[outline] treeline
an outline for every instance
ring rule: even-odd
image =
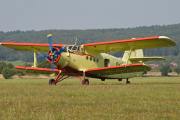
[[[168,25],[158,26],[158,25],[147,27],[144,26],[140,27],[132,28],[112,29],[101,29],[81,30],[53,30],[33,31],[16,31],[4,32],[0,32],[0,41],[6,41],[27,42],[32,42],[37,43],[35,42],[43,43],[47,43],[47,40],[46,35],[51,32],[54,36],[54,43],[74,44],[75,40],[75,36],[79,38],[79,44],[100,41],[106,41],[114,39],[123,39],[140,37],[151,36],[160,35],[164,35],[170,37],[176,41],[177,45],[177,46],[172,48],[145,50],[145,55],[151,56],[154,55],[166,56],[170,56],[174,58],[178,61],[177,59],[179,58],[180,54],[180,39],[179,41],[180,35],[180,24],[176,24],[172,25]],[[19,60],[30,62],[34,59],[32,53],[28,52],[20,52],[8,49],[9,48],[0,47],[0,60],[12,61]],[[120,53],[116,53],[117,56]],[[41,55],[40,58],[41,60]]]
[[[49,72],[33,71],[26,70],[22,70],[16,69],[14,65],[11,63],[0,61],[0,74],[2,74],[2,75],[5,79],[9,79],[13,76],[16,75],[20,77],[21,76],[23,76],[29,74],[33,74],[37,75],[42,74],[50,74]],[[53,69],[51,65],[46,61],[42,61],[44,62],[40,62],[37,67],[44,68],[51,68]],[[31,64],[27,63],[25,63],[24,66],[32,66]]]
[[[31,71],[25,70],[21,70],[15,69],[15,66],[14,65],[10,63],[4,62],[1,61],[0,64],[0,74],[2,74],[2,75],[5,79],[9,79],[13,77],[15,75],[19,76],[20,77],[26,75],[30,75],[34,74],[37,75],[41,74],[45,74],[49,75],[50,74],[49,72]],[[161,72],[161,76],[169,76],[169,73],[173,72],[178,74],[176,75],[180,75],[180,67],[179,65],[175,66],[177,65],[174,66],[174,65],[167,62],[165,63],[161,63],[159,67],[155,69],[158,70],[155,72]],[[52,68],[53,70],[52,66],[49,65],[48,62],[40,62],[40,65],[39,63],[38,67],[43,68]],[[31,66],[33,65],[29,64],[25,63],[25,66]]]

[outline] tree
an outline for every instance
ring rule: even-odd
[[[4,67],[5,68],[6,67],[6,63],[4,62],[0,62],[0,75],[2,72]]]
[[[8,79],[12,77],[12,76],[16,74],[16,70],[11,68],[5,67],[7,68],[5,68],[2,70],[2,74],[5,79]]]
[[[46,61],[43,61],[39,63],[38,66],[38,67],[43,68],[51,68],[52,67],[50,63]]]
[[[14,75],[16,74],[16,70],[13,64],[9,63],[8,64],[4,62],[0,62],[0,69],[2,74],[5,79],[9,79],[10,78]]]
[[[168,73],[171,72],[172,72],[170,65],[167,63],[162,65],[161,66],[160,71],[162,76],[168,76]]]
[[[178,66],[175,68],[175,71],[179,76],[180,72],[180,66]]]

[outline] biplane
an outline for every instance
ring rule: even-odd
[[[121,40],[114,40],[103,42],[97,42],[85,44],[78,45],[76,44],[72,45],[62,44],[53,44],[52,40],[53,40],[52,34],[47,34],[48,43],[34,43],[12,42],[1,42],[0,45],[17,50],[24,51],[32,51],[34,54],[34,63],[32,67],[24,66],[16,66],[17,69],[25,70],[38,71],[45,72],[56,73],[56,77],[49,80],[49,85],[55,85],[59,82],[71,76],[81,77],[81,81],[82,85],[89,85],[89,78],[97,78],[103,81],[107,79],[116,79],[119,81],[125,80],[125,83],[130,83],[129,79],[133,77],[141,76],[146,72],[151,70],[151,68],[143,62],[157,60],[163,60],[163,57],[145,57],[143,53],[143,49],[157,48],[166,47],[171,47],[177,45],[174,41],[168,37],[164,36],[156,36],[140,38],[136,38]],[[57,67],[53,69],[49,68],[37,68],[37,52],[47,52],[46,60],[51,64]],[[110,52],[124,52],[123,57],[119,58],[111,55]]]

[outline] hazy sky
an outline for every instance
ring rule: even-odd
[[[83,29],[106,28],[119,28],[141,26],[157,25],[180,23],[180,0],[0,0],[0,31],[23,30],[34,30],[57,29]]]

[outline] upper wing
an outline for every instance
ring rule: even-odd
[[[17,50],[28,51],[32,51],[37,50],[38,51],[47,52],[49,49],[49,44],[47,43],[23,43],[19,42],[21,43],[17,42],[1,42],[0,45],[10,48]],[[64,45],[62,44],[54,44],[51,46],[56,47],[61,47]]]
[[[82,45],[86,54],[94,54],[105,53],[115,51],[136,50],[134,49],[156,48],[165,47],[175,46],[177,44],[168,37],[164,36],[154,36],[154,37],[136,38],[129,39],[125,40],[116,40],[105,42],[97,42],[93,43],[85,44]]]
[[[107,75],[120,74],[125,73],[138,72],[149,71],[151,68],[143,64],[127,64],[125,65],[115,66],[100,68],[98,68],[86,70],[86,74],[90,76],[92,76],[99,77],[103,75]]]

